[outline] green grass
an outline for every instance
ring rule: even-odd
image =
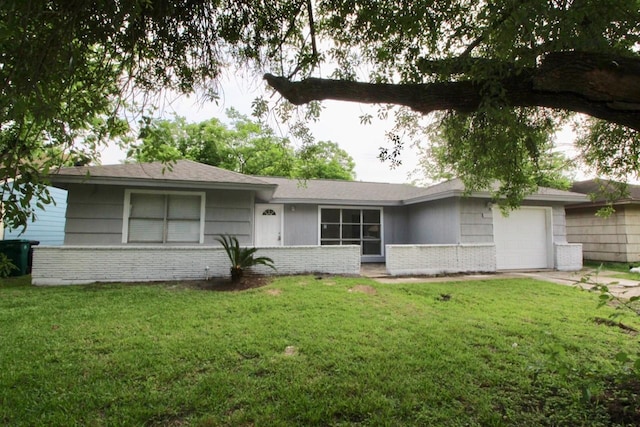
[[[630,264],[628,263],[604,262],[590,261],[585,261],[584,264],[585,267],[589,267],[595,269],[600,269],[604,271],[614,271],[619,273],[611,275],[611,277],[640,281],[640,273],[633,273],[629,272]],[[638,266],[638,263],[633,263],[634,266]]]
[[[0,286],[0,419],[2,425],[364,425],[536,426],[541,425],[612,425],[604,402],[580,398],[587,387],[596,397],[621,369],[612,359],[619,350],[636,353],[638,340],[620,329],[593,323],[593,316],[607,317],[612,308],[596,309],[597,296],[577,289],[527,279],[418,284],[381,284],[363,278],[335,278],[291,277],[278,279],[266,287],[240,292],[215,292],[189,289],[177,284],[137,285],[107,285],[43,288],[27,286],[22,279],[5,280]],[[350,290],[357,284],[375,288],[375,295]],[[624,317],[617,319],[637,327],[636,318]]]

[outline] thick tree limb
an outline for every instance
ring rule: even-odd
[[[578,52],[558,52],[546,56],[540,67],[523,71],[499,81],[505,92],[504,100],[509,106],[518,107],[533,106],[554,108],[579,112],[640,131],[640,59]],[[337,100],[376,104],[394,104],[406,106],[425,114],[439,110],[454,110],[464,112],[472,112],[479,108],[484,95],[484,82],[466,80],[420,84],[376,84],[339,80],[310,78],[297,82],[265,73],[266,82],[292,104],[300,105],[316,100]]]

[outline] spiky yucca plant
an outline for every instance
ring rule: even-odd
[[[247,247],[241,248],[236,237],[227,234],[223,234],[215,240],[221,243],[230,260],[232,265],[230,269],[232,282],[237,282],[242,278],[245,269],[249,268],[256,265],[264,265],[273,269],[276,269],[271,258],[267,257],[256,257],[255,254],[259,248],[251,247]]]

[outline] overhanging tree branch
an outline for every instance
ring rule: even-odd
[[[519,70],[517,74],[495,81],[505,90],[501,101],[512,107],[546,107],[578,112],[640,130],[640,58],[635,58],[577,52],[558,52],[546,56],[538,68]],[[425,114],[439,110],[454,110],[462,112],[477,111],[486,95],[485,87],[492,82],[488,80],[467,80],[418,84],[377,84],[340,80],[309,78],[295,83],[286,78],[264,74],[264,80],[292,104],[299,105],[316,100],[336,100],[376,104],[394,104],[406,106]]]

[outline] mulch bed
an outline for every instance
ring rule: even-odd
[[[272,277],[257,275],[246,275],[237,282],[233,283],[230,278],[223,278],[215,277],[208,280],[191,281],[187,281],[180,283],[185,287],[193,289],[216,291],[241,291],[266,286],[272,281]]]

